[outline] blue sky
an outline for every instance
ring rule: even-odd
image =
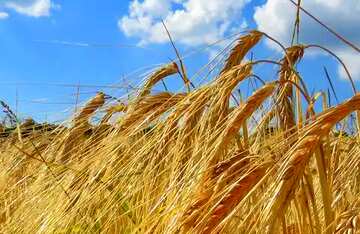
[[[63,120],[69,112],[63,112],[73,108],[76,101],[77,84],[81,85],[79,102],[83,102],[99,90],[118,96],[124,95],[125,89],[111,89],[103,86],[113,85],[138,84],[142,79],[144,74],[160,64],[166,63],[176,58],[160,23],[160,19],[164,19],[182,55],[187,55],[185,62],[190,77],[209,61],[210,57],[219,52],[231,40],[226,40],[205,50],[201,49],[213,42],[247,29],[258,28],[276,37],[285,44],[290,42],[288,36],[292,29],[294,9],[288,0],[227,0],[189,0],[99,1],[79,0],[75,1],[47,0],[0,0],[0,83],[1,89],[0,98],[16,108],[22,117],[31,116],[40,121],[46,120]],[[359,1],[351,0],[344,4],[337,0],[330,1],[320,0],[315,3],[311,1],[305,1],[304,6],[359,46],[360,38],[358,27],[360,11]],[[335,83],[339,98],[343,99],[351,96],[351,90],[336,62],[327,56],[316,52],[306,56],[299,68],[311,91],[327,90],[329,84],[324,80],[323,66],[327,67]],[[307,43],[318,43],[330,48],[339,54],[349,66],[354,79],[360,79],[359,54],[349,49],[303,15],[303,19],[300,37],[301,41]],[[265,40],[253,50],[255,59],[268,58],[281,58],[280,52]],[[276,68],[268,66],[260,72],[264,79],[270,80],[276,79]],[[177,76],[166,80],[167,86],[174,91],[183,88]],[[202,77],[193,77],[195,84]],[[341,27],[345,21],[349,27]],[[100,87],[87,87],[87,85]]]

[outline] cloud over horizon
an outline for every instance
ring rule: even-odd
[[[185,45],[194,46],[210,43],[223,38],[227,32],[235,30],[244,26],[241,11],[249,0],[228,0],[226,1],[212,0],[145,0],[145,1],[133,0],[129,6],[129,14],[122,17],[118,22],[119,28],[123,31],[126,36],[131,37],[138,38],[141,44],[156,43],[160,43],[169,42],[160,19],[164,20],[172,35],[175,40]]]
[[[10,15],[6,12],[0,12],[0,20],[3,20],[8,18],[9,16]]]
[[[13,10],[18,13],[24,15],[31,17],[37,17],[35,18],[50,16],[50,13],[51,9],[57,9],[60,7],[58,4],[54,4],[51,0],[5,0],[4,2],[0,3],[0,5],[4,8]],[[2,12],[5,13],[8,17],[8,12]]]
[[[356,0],[350,0],[346,1],[338,0],[317,0],[313,1],[302,1],[302,6],[330,27],[342,35],[346,38],[359,46],[360,44],[360,31],[356,30],[360,21],[360,1]],[[287,46],[290,45],[296,9],[289,1],[279,0],[268,0],[265,4],[255,9],[254,19],[258,26],[259,30],[268,33]],[[360,64],[359,53],[350,48],[327,31],[321,26],[306,15],[302,13],[301,16],[299,42],[306,44],[318,44],[326,47],[336,53],[345,63],[348,67],[354,79],[360,80]],[[345,74],[342,67],[338,66],[338,72],[341,77],[345,79]]]

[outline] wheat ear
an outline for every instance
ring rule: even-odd
[[[174,62],[164,66],[157,70],[148,78],[140,92],[139,95],[140,98],[145,96],[149,94],[152,87],[158,82],[166,77],[174,74],[179,72],[179,70],[177,64]]]
[[[254,30],[248,34],[241,37],[237,40],[237,43],[231,51],[229,56],[226,61],[221,73],[228,71],[233,67],[240,64],[249,50],[259,42],[263,35],[264,34],[258,31]]]
[[[303,174],[305,168],[313,152],[314,152],[320,141],[323,137],[327,136],[332,127],[338,122],[354,111],[360,109],[360,94],[357,94],[348,101],[334,108],[329,109],[317,118],[317,120],[306,128],[302,137],[298,141],[286,154],[290,159],[281,168],[279,177],[276,183],[276,188],[275,192],[271,198],[269,203],[262,216],[266,223],[269,224],[268,232],[272,234],[275,223],[279,211],[285,209],[292,194],[295,190],[295,187]]]
[[[280,83],[284,83],[284,87],[285,91],[283,96],[279,97],[280,99],[278,111],[279,111],[280,124],[283,130],[290,130],[294,128],[295,124],[293,105],[292,106],[293,98],[293,94],[292,87],[291,83],[285,83],[285,82],[293,77],[293,70],[292,72],[293,67],[302,57],[304,53],[304,46],[296,45],[286,49],[286,56],[282,60],[282,65],[279,74],[279,79]]]
[[[104,105],[105,101],[105,94],[102,92],[98,92],[96,96],[89,100],[81,110],[79,114],[74,118],[74,122],[75,126],[87,122],[94,112],[99,108]]]

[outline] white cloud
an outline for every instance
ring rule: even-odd
[[[17,13],[33,17],[36,17],[49,16],[52,8],[57,9],[61,6],[52,3],[51,0],[5,0],[4,3],[0,3],[0,5],[1,5],[9,9],[15,10]]]
[[[154,0],[145,0],[140,2],[139,0],[134,0],[130,3],[129,10],[129,14],[121,18],[118,23],[119,27],[126,36],[138,38],[142,44],[151,43],[160,43],[169,42],[160,19],[164,20],[174,40],[186,45],[194,46],[213,42],[222,38],[228,32],[240,27],[243,22],[241,18],[241,11],[245,5],[249,0]]]
[[[10,15],[6,12],[0,12],[0,20],[3,20],[8,18],[9,16]]]
[[[353,78],[357,80],[360,80],[360,57],[359,53],[351,49],[345,49],[337,51],[337,55],[341,58],[346,65],[350,72]],[[342,78],[348,77],[344,70],[340,65],[338,68],[338,72]]]
[[[302,2],[302,6],[307,9],[327,25],[334,29],[346,38],[359,46],[360,46],[360,30],[358,30],[360,19],[360,0],[306,0]],[[254,18],[260,30],[268,33],[288,46],[290,44],[296,9],[289,1],[279,0],[268,0],[265,4],[255,9]],[[299,41],[302,43],[320,44],[330,49],[340,56],[347,65],[354,79],[360,80],[360,57],[358,53],[349,48],[306,15],[301,14],[301,21]],[[345,75],[342,69],[338,69],[341,78]]]

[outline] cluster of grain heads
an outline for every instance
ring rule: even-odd
[[[127,133],[135,133],[147,126],[173,106],[183,99],[185,96],[185,94],[172,94],[167,92],[163,92],[153,95],[149,95],[142,98],[132,106],[132,111],[128,112],[126,116],[125,116],[120,120],[119,127],[122,130],[126,130]]]
[[[360,161],[360,148],[357,140],[351,133],[345,134],[344,129],[338,130],[339,134],[332,132],[336,123],[345,129],[343,118],[360,108],[360,95],[356,95],[348,101],[331,108],[325,106],[315,114],[314,102],[323,94],[316,94],[312,99],[308,96],[305,85],[297,73],[295,65],[302,59],[304,46],[298,45],[288,48],[282,60],[271,62],[280,66],[279,79],[273,82],[265,82],[239,104],[231,102],[235,90],[244,80],[254,76],[253,71],[258,61],[244,62],[244,58],[265,34],[252,30],[246,35],[239,37],[218,75],[206,85],[195,87],[187,93],[152,92],[152,87],[166,77],[180,72],[176,63],[170,63],[151,73],[137,95],[121,103],[106,104],[106,94],[99,93],[89,101],[69,123],[49,132],[37,132],[33,124],[24,125],[19,128],[33,129],[25,138],[0,138],[0,233],[256,233],[355,233],[359,231]],[[99,110],[105,113],[100,122],[92,121]],[[305,99],[308,106],[300,102]]]
[[[238,65],[233,67],[228,71],[224,73],[221,73],[219,77],[215,81],[212,85],[212,96],[208,112],[209,114],[204,122],[204,129],[206,132],[209,128],[212,128],[222,123],[225,118],[229,112],[229,101],[233,90],[239,83],[245,79],[250,75],[252,71],[252,67],[250,63],[247,63],[243,65]]]
[[[269,233],[273,233],[275,228],[277,217],[278,219],[280,213],[286,209],[298,185],[300,179],[304,172],[305,167],[308,163],[310,157],[318,146],[323,138],[326,137],[333,126],[352,112],[357,111],[360,107],[360,95],[357,95],[348,101],[334,108],[330,109],[318,117],[316,121],[315,121],[305,129],[303,134],[298,141],[288,152],[284,158],[288,158],[288,160],[281,166],[279,174],[275,184],[276,188],[267,206],[262,215],[263,223],[270,225],[267,229]],[[332,218],[331,210],[325,210],[325,218],[327,226],[331,224]],[[323,194],[324,200],[326,200],[326,196],[331,196],[328,194]],[[324,202],[324,206],[327,204]]]
[[[208,155],[209,159],[209,162],[201,184],[199,190],[200,191],[195,200],[185,213],[184,218],[184,230],[187,231],[193,227],[200,226],[200,228],[206,230],[205,233],[208,233],[211,229],[216,227],[232,209],[246,192],[246,185],[249,179],[246,177],[237,184],[228,193],[210,212],[210,217],[205,226],[199,224],[200,216],[199,210],[203,211],[210,206],[209,202],[212,197],[217,195],[213,192],[221,192],[214,188],[218,184],[226,185],[223,180],[228,180],[228,176],[241,176],[236,173],[244,167],[240,167],[237,171],[232,167],[238,163],[243,164],[246,154],[238,154],[242,156],[235,161],[234,158],[230,161],[232,165],[227,161],[218,163],[224,154],[225,156],[231,141],[238,132],[243,123],[259,106],[262,102],[272,94],[276,86],[274,83],[266,85],[257,91],[249,98],[245,104],[233,111],[230,115],[229,119],[225,124],[225,128],[218,138],[213,141],[214,145]],[[254,174],[250,173],[249,177],[253,178]],[[248,189],[252,187],[251,185],[247,185]],[[238,191],[240,189],[244,190],[242,192]],[[257,178],[261,178],[261,176],[256,176]],[[261,171],[256,171],[256,174]],[[222,177],[223,174],[227,176]]]
[[[219,75],[213,83],[211,88],[212,96],[209,106],[208,115],[204,120],[200,131],[202,131],[205,138],[203,140],[211,138],[205,132],[210,134],[216,131],[217,125],[222,125],[227,116],[230,111],[229,105],[229,101],[232,95],[233,89],[242,81],[251,75],[252,71],[252,67],[251,63],[247,63],[241,64],[245,56],[260,40],[263,34],[257,31],[251,31],[250,33],[239,38],[235,47],[231,51]],[[208,144],[212,144],[211,140]]]

